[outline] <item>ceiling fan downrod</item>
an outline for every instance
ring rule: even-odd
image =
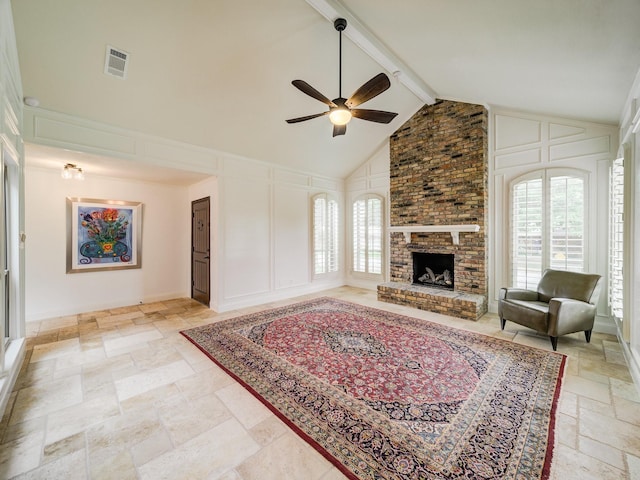
[[[339,33],[339,98],[342,98],[341,84],[342,72],[342,31],[346,29],[347,23],[346,19],[342,18],[337,18],[334,22],[334,27]]]

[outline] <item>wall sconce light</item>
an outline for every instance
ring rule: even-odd
[[[84,180],[84,176],[83,172],[81,168],[74,164],[69,163],[65,165],[61,174],[62,178],[66,180],[71,179],[80,180]]]

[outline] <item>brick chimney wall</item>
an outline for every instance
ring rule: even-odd
[[[390,137],[390,226],[472,224],[479,225],[480,229],[478,233],[460,233],[460,245],[454,245],[450,233],[413,233],[408,246],[402,233],[391,233],[390,278],[391,282],[412,283],[412,251],[455,254],[455,291],[487,296],[487,256],[486,219],[488,204],[488,148],[487,133],[488,113],[484,106],[450,101],[438,101],[435,105],[426,105]]]

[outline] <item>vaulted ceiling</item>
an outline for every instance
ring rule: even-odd
[[[291,86],[292,79],[303,79],[330,98],[338,97],[338,35],[330,21],[305,0],[55,0],[12,0],[24,93],[39,98],[40,107],[138,131],[270,162],[295,169],[344,178],[378,149],[424,103],[345,36],[343,43],[343,97],[383,70],[392,79],[392,88],[362,106],[400,113],[388,126],[354,119],[343,136],[333,138],[327,117],[290,125],[284,119],[322,112],[327,107]],[[640,1],[634,0],[400,0],[326,0],[327,4],[351,14],[439,97],[599,122],[616,124],[640,64]],[[105,49],[108,44],[130,53],[127,78],[123,80],[104,74]]]

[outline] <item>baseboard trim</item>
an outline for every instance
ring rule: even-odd
[[[256,294],[241,298],[236,298],[218,303],[216,312],[221,313],[243,308],[250,307],[267,303],[284,300],[310,294],[316,293],[334,288],[345,286],[345,282],[341,279],[333,282],[323,282],[318,284],[308,285],[301,288],[293,288],[266,292],[263,294]]]
[[[624,358],[631,375],[633,381],[637,392],[640,394],[640,365],[639,361],[636,356],[631,349],[629,344],[623,339],[621,331],[617,328],[617,337],[619,342],[622,347]]]
[[[74,304],[71,308],[65,307],[44,312],[26,313],[26,323],[33,322],[54,318],[73,315],[95,311],[106,310],[134,305],[138,305],[158,302],[180,298],[187,298],[191,295],[186,291],[182,291],[148,296],[143,298],[120,298],[113,302],[85,305]]]

